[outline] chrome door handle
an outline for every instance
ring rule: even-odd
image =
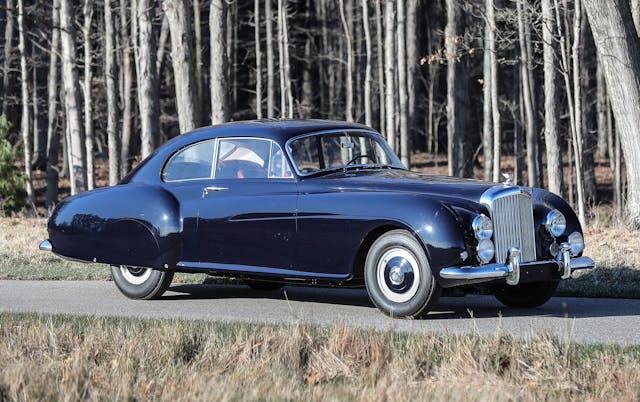
[[[206,194],[208,194],[210,192],[214,192],[227,190],[229,189],[225,187],[209,186],[210,187],[205,187],[204,192]]]

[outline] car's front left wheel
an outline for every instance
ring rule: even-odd
[[[157,299],[167,290],[170,285],[174,275],[173,271],[162,271],[144,267],[122,266],[111,266],[112,277],[119,290],[126,296],[133,299]]]
[[[385,313],[393,317],[417,317],[425,315],[429,309],[437,300],[440,290],[431,271],[426,254],[418,240],[412,234],[405,230],[392,230],[379,237],[372,245],[368,252],[365,263],[365,281],[368,293],[374,304]]]

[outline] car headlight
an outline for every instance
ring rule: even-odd
[[[493,259],[495,251],[494,250],[494,245],[492,241],[488,239],[480,240],[477,247],[477,254],[479,259],[481,263],[488,263]]]
[[[566,228],[566,220],[564,216],[560,211],[556,210],[552,210],[546,215],[545,222],[545,227],[548,232],[555,237],[561,236],[564,232]]]
[[[478,240],[483,240],[492,238],[493,233],[493,225],[491,219],[490,219],[484,215],[477,215],[473,220],[472,225],[475,235]]]
[[[571,246],[570,253],[572,256],[576,256],[582,252],[584,250],[585,246],[584,240],[582,235],[578,232],[572,232],[568,237],[568,242]]]

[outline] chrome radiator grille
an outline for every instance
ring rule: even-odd
[[[531,197],[527,194],[519,192],[510,192],[504,195],[499,195],[493,199],[490,205],[491,215],[494,227],[495,258],[497,262],[503,263],[507,260],[509,249],[514,246],[520,247],[521,251],[521,261],[527,262],[536,260],[535,236],[532,205]]]

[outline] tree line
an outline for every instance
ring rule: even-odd
[[[101,161],[107,159],[109,184],[116,184],[135,164],[168,139],[196,127],[233,120],[269,118],[320,118],[362,122],[379,130],[408,167],[415,153],[425,153],[435,160],[446,160],[448,175],[470,177],[479,169],[482,178],[499,182],[505,170],[521,185],[545,187],[573,202],[585,223],[591,206],[610,200],[632,225],[640,225],[640,46],[640,6],[637,0],[410,0],[119,0],[6,0],[0,11],[4,35],[0,34],[1,110],[14,125],[7,140],[22,153],[28,205],[34,204],[33,171],[46,171],[46,206],[57,203],[60,177],[69,178],[71,194],[94,188]],[[597,180],[596,170],[603,164],[612,177],[610,190]]]

